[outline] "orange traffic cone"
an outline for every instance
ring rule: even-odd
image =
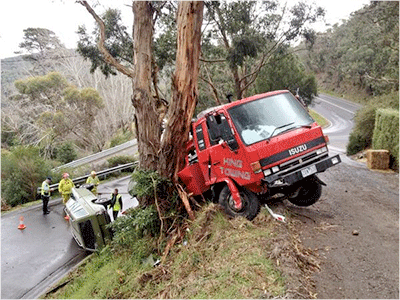
[[[24,225],[24,218],[22,215],[20,218],[20,223],[18,227],[18,229],[23,230],[27,227]]]

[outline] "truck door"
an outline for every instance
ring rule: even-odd
[[[206,120],[206,121],[210,143],[209,153],[210,179],[213,182],[217,181],[219,177],[229,177],[233,178],[237,181],[250,180],[250,173],[247,166],[246,158],[244,154],[244,150],[240,148],[233,131],[228,121],[223,113],[220,113],[215,115],[209,115]]]

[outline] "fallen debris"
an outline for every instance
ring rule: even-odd
[[[285,218],[284,216],[274,213],[268,206],[266,203],[265,206],[268,211],[271,215],[272,217],[281,222],[286,223]]]

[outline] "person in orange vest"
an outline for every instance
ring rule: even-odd
[[[112,195],[111,193],[111,202],[109,206],[112,208],[114,221],[115,221],[118,216],[119,211],[122,211],[123,208],[122,197],[118,192],[118,189],[115,189],[113,193]]]
[[[76,186],[74,185],[73,181],[69,178],[69,174],[64,172],[63,177],[59,183],[59,184],[58,188],[60,193],[62,195],[63,201],[64,206],[68,201],[72,192],[72,188]]]

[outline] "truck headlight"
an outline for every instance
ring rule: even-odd
[[[279,171],[279,166],[276,166],[272,167],[272,172],[275,173]]]
[[[272,173],[271,169],[267,169],[263,171],[265,177],[266,176],[267,177],[268,176],[272,174]]]

